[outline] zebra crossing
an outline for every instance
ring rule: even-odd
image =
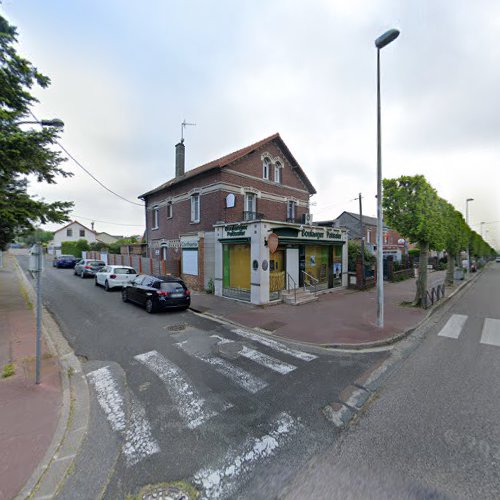
[[[480,343],[485,345],[500,346],[500,319],[485,318],[483,322],[481,334]],[[464,330],[464,328],[468,319],[468,315],[458,314],[453,314],[448,320],[441,330],[439,331],[438,336],[450,338],[455,340],[459,338]]]
[[[204,338],[214,346],[204,352],[194,347],[191,338],[174,344],[177,349],[221,375],[231,384],[253,395],[267,388],[273,381],[290,374],[318,358],[318,356],[290,347],[280,342],[243,329],[232,329],[232,333],[239,339],[243,339],[245,343],[215,335]],[[112,429],[123,437],[124,443],[122,449],[128,466],[132,466],[144,459],[161,451],[159,443],[153,435],[146,414],[146,409],[141,405],[131,389],[127,389],[128,397],[124,396],[111,369],[107,366],[88,373],[88,380],[95,390],[97,399]],[[234,406],[232,402],[223,400],[221,396],[197,385],[183,368],[155,349],[133,356],[133,360],[139,363],[158,379],[172,403],[171,408],[177,415],[183,427],[188,430],[196,430]],[[286,437],[294,433],[298,425],[294,418],[286,413],[281,413],[267,435],[252,438],[243,446],[243,450],[232,450],[222,462],[229,463],[232,457],[255,457],[255,460],[273,454]],[[209,469],[199,471],[198,484],[215,494],[226,490],[230,478],[221,472],[215,484],[209,484],[214,476]],[[237,353],[234,357],[228,358],[222,355],[218,348],[229,347]],[[248,471],[251,467],[248,463],[242,470]],[[270,441],[274,446],[268,447]]]

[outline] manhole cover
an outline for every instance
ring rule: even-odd
[[[166,330],[170,332],[177,332],[185,330],[186,326],[186,324],[182,323],[178,323],[180,324],[169,325],[165,327]]]
[[[198,498],[199,492],[189,484],[181,481],[170,484],[151,485],[142,489],[139,495],[133,497],[134,499],[141,500],[194,500]],[[180,485],[178,487],[175,483]]]
[[[236,341],[234,342],[230,342],[226,343],[222,342],[217,344],[215,348],[220,355],[229,359],[237,359],[240,355],[240,353],[244,346],[241,342]]]

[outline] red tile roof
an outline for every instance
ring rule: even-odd
[[[194,177],[208,171],[218,168],[222,168],[243,157],[262,146],[275,140],[279,142],[280,147],[287,156],[293,168],[297,170],[300,177],[311,194],[315,194],[316,191],[280,136],[278,132],[272,135],[255,143],[233,152],[220,158],[207,163],[188,171],[182,176],[174,178],[159,186],[141,195],[140,198],[150,195],[178,183]]]

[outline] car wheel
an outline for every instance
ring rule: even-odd
[[[128,294],[126,289],[122,289],[122,293],[121,294],[123,303],[124,302],[128,302],[129,298],[128,300]]]
[[[82,270],[80,277],[83,279],[85,279],[85,274]]]
[[[99,285],[96,277],[95,280],[95,286],[99,286]]]
[[[107,279],[105,282],[105,289],[108,293],[109,292],[111,291],[111,287],[110,289],[108,281]]]
[[[153,301],[150,299],[149,298],[146,302],[145,307],[147,312],[151,314],[155,312],[155,307]]]
[[[74,270],[74,275],[77,276],[77,272],[78,271]]]

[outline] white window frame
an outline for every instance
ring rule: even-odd
[[[173,205],[171,201],[170,201],[168,202],[167,203],[167,218],[169,219],[173,217]]]
[[[247,212],[251,212],[255,213],[256,211],[257,199],[257,195],[256,194],[251,192],[247,192],[246,194],[245,192],[245,211]]]
[[[270,179],[270,167],[272,166],[272,162],[270,158],[266,156],[266,157],[263,158],[263,179],[268,180]]]
[[[201,211],[200,208],[201,202],[199,193],[195,193],[191,195],[191,223],[199,223],[200,221],[200,215]]]
[[[279,183],[281,183],[281,173],[282,165],[278,160],[275,164],[274,169],[274,182]]]
[[[152,229],[154,230],[159,229],[159,206],[155,205],[152,209]]]
[[[297,203],[293,200],[288,200],[287,205],[287,219],[295,219],[296,209],[296,207]]]

